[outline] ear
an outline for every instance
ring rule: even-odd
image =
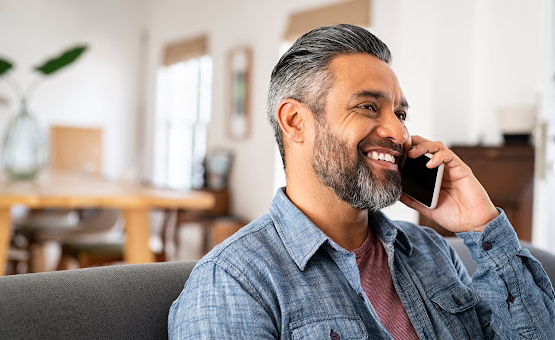
[[[291,142],[304,143],[307,125],[307,119],[311,113],[306,107],[295,99],[287,98],[281,102],[276,113],[276,117],[281,127],[284,138],[293,141]]]

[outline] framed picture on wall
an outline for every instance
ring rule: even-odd
[[[229,52],[230,87],[229,94],[228,134],[233,139],[245,139],[250,135],[251,123],[251,116],[250,107],[252,68],[252,49],[249,47],[238,47]]]

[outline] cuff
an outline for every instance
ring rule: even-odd
[[[482,232],[468,232],[458,233],[457,236],[461,237],[466,245],[469,249],[472,255],[473,260],[479,265],[485,265],[491,267],[502,267],[519,252],[521,248],[517,235],[503,210],[499,208],[496,208],[500,213],[494,220],[487,224]]]

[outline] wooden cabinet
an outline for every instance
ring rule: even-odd
[[[534,167],[534,148],[527,144],[509,144],[502,147],[476,147],[456,146],[450,147],[465,163],[469,165],[475,175],[485,188],[494,204],[504,210],[521,240],[531,241],[532,231],[533,191]],[[420,224],[429,226],[435,229],[443,235],[453,235],[425,217],[420,216]]]

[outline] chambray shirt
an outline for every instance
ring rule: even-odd
[[[168,328],[171,339],[391,339],[363,291],[354,253],[343,249],[320,230],[287,198],[283,189],[279,189],[267,214],[261,216],[214,249],[197,264],[180,295],[171,307]],[[516,236],[503,211],[482,233],[468,232],[459,234],[470,249],[479,268],[471,279],[454,250],[433,230],[405,222],[393,222],[381,213],[370,213],[370,226],[385,248],[395,288],[420,339],[555,339],[555,312],[554,291],[546,274],[539,262],[520,246]]]

